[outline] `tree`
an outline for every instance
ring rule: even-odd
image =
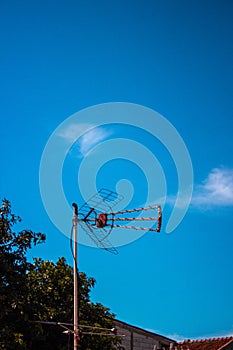
[[[27,280],[29,290],[27,303],[31,308],[31,312],[30,319],[36,321],[71,323],[73,322],[73,270],[71,266],[67,264],[65,258],[60,258],[56,264],[50,261],[45,261],[41,259],[35,259],[33,269],[28,273]],[[79,316],[81,324],[98,327],[111,329],[114,325],[114,315],[110,313],[109,309],[98,303],[92,303],[90,300],[90,290],[94,287],[95,283],[94,278],[88,278],[84,272],[79,272]],[[64,329],[58,326],[47,324],[37,323],[37,331],[29,336],[35,340],[32,343],[32,350],[42,349],[58,349],[60,350],[67,349],[67,342],[73,340],[63,333]],[[79,350],[96,350],[113,349],[114,344],[120,340],[116,337],[81,335]]]
[[[60,350],[67,349],[67,343],[73,338],[64,334],[61,327],[42,323],[46,322],[55,322],[73,323],[73,268],[67,264],[65,258],[60,258],[56,263],[38,258],[34,259],[33,263],[28,262],[26,256],[27,251],[34,245],[45,242],[45,235],[41,233],[35,233],[29,230],[24,230],[17,233],[13,231],[13,226],[22,220],[11,212],[11,205],[9,201],[3,199],[0,215],[0,349],[14,349],[19,350],[28,349],[37,350],[41,349],[50,350]],[[112,328],[114,324],[114,316],[109,309],[98,303],[90,302],[90,292],[95,284],[95,279],[87,277],[85,273],[79,272],[79,318],[80,324],[104,328]],[[81,335],[79,350],[108,350],[113,349],[115,344],[119,341],[118,337]]]
[[[22,330],[25,320],[25,304],[24,302],[27,291],[27,286],[26,281],[27,273],[31,268],[32,265],[26,260],[26,252],[34,245],[41,243],[45,240],[45,235],[41,233],[35,233],[30,230],[23,230],[17,233],[12,230],[13,226],[21,221],[20,217],[12,213],[11,209],[11,205],[9,201],[4,198],[0,211],[0,340],[1,348],[10,349],[23,349],[25,345],[23,338],[23,334]]]

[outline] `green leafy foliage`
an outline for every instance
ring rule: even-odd
[[[34,259],[33,263],[28,262],[26,256],[27,250],[32,248],[32,246],[45,241],[45,235],[26,230],[15,233],[12,227],[22,220],[11,212],[11,206],[9,201],[3,199],[0,215],[0,349],[12,349],[21,350],[28,349],[37,350],[41,349],[50,350],[64,350],[72,345],[73,338],[72,334],[64,334],[64,328],[52,323],[68,323],[73,324],[73,268],[67,264],[65,258],[59,258],[56,263],[38,258]],[[79,323],[83,325],[111,329],[114,325],[114,316],[109,309],[98,303],[90,302],[90,292],[95,284],[95,279],[87,277],[86,273],[80,272],[78,276]],[[83,334],[91,329],[88,328],[80,328],[84,331],[80,333],[79,350],[113,350],[120,339],[116,336],[109,337],[104,335]],[[107,333],[103,330],[93,329],[91,333]],[[72,329],[72,325],[67,327]]]
[[[5,349],[25,349],[25,344],[23,338],[23,334],[22,330],[25,323],[25,296],[27,293],[27,273],[31,268],[32,265],[26,260],[26,252],[34,245],[41,243],[45,240],[45,235],[41,233],[35,233],[29,230],[24,230],[17,233],[12,230],[13,226],[21,221],[20,217],[14,215],[11,211],[11,205],[9,201],[4,198],[0,211],[0,348]]]
[[[33,268],[28,274],[28,284],[29,292],[27,301],[31,308],[31,312],[30,319],[36,321],[44,321],[68,323],[73,323],[73,269],[66,262],[65,258],[60,258],[55,265],[52,261],[45,261],[35,258]],[[109,309],[98,303],[92,303],[90,300],[90,292],[96,281],[92,278],[88,278],[85,273],[80,272],[78,281],[79,287],[79,318],[81,324],[86,325],[104,328],[113,328],[114,315],[110,313]],[[67,344],[70,339],[63,333],[64,329],[58,326],[49,325],[40,323],[40,337],[43,333],[43,342],[34,334],[32,338],[34,339],[33,344],[33,349],[40,349],[42,343],[47,344],[47,349],[67,349]],[[79,348],[85,350],[89,349],[96,350],[113,349],[112,344],[117,342],[117,337],[95,336],[81,334]],[[67,327],[72,329],[71,325]]]

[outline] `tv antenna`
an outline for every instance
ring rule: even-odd
[[[73,216],[73,242],[72,249],[74,261],[74,322],[73,326],[74,342],[74,350],[78,350],[79,335],[78,316],[78,223],[84,231],[97,247],[102,248],[114,254],[118,254],[118,252],[109,239],[112,230],[116,228],[160,232],[162,220],[162,213],[160,205],[155,205],[128,210],[113,211],[113,207],[117,205],[124,197],[115,192],[105,189],[101,189],[79,208],[75,202],[72,205],[74,209]],[[144,213],[150,211],[156,212],[156,216],[142,217],[138,217],[135,213]],[[156,227],[142,227],[135,223],[152,221]]]

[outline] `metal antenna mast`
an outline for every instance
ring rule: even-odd
[[[85,332],[80,332],[79,327],[83,327],[79,324],[78,301],[78,223],[91,240],[94,242],[97,247],[102,248],[114,254],[118,254],[117,250],[111,243],[108,238],[111,232],[114,228],[118,228],[138,230],[160,232],[162,221],[162,213],[160,205],[154,205],[147,207],[143,207],[134,209],[117,211],[113,212],[112,208],[121,201],[123,197],[112,191],[105,189],[101,189],[78,209],[76,202],[72,204],[74,209],[73,216],[73,237],[74,279],[74,322],[73,326],[74,340],[74,350],[78,350],[79,336],[81,334],[90,334]],[[150,222],[154,222],[153,227],[146,227],[138,226],[138,222]],[[137,217],[135,213],[143,213],[148,211],[153,216],[143,217]],[[135,221],[135,225],[128,224]]]
[[[74,250],[73,248],[74,256],[74,306],[74,350],[78,349],[79,334],[78,323],[78,273],[78,232],[77,228],[78,218],[78,207],[76,203],[73,203],[72,205],[74,209],[73,218],[73,225],[74,245]]]

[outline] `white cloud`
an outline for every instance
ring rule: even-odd
[[[65,139],[70,142],[73,142],[77,140],[79,136],[80,135],[84,134],[87,130],[95,126],[87,123],[85,124],[71,124],[67,127],[59,132],[57,135]]]
[[[93,129],[88,132],[82,136],[79,142],[79,152],[84,156],[96,145],[100,142],[107,138],[111,133],[108,131],[100,127]]]
[[[111,130],[107,128],[101,127],[96,127],[90,124],[71,124],[57,135],[63,138],[69,142],[73,142],[77,141],[75,148],[75,152],[73,149],[72,153],[79,157],[85,156],[90,150],[100,142],[104,140],[112,134]]]
[[[191,201],[191,207],[201,210],[210,210],[218,206],[226,207],[233,206],[233,169],[221,168],[213,168],[210,172],[205,180],[199,185],[195,185]],[[176,203],[176,195],[168,195],[166,198],[166,203],[179,209],[183,209],[186,204],[190,199],[185,193],[180,193],[180,198],[179,203]]]
[[[233,206],[233,169],[219,168],[213,168],[207,177],[201,185],[196,186],[194,192],[192,200],[192,205],[196,207],[202,207],[204,206],[208,208],[216,206]]]
[[[177,342],[183,342],[183,341],[188,338],[185,338],[184,336],[174,333],[172,334],[163,334],[165,336],[168,338],[173,340]],[[161,333],[158,332],[158,334],[161,334]]]
[[[176,209],[178,209],[182,210],[187,207],[187,203],[189,204],[191,200],[191,196],[189,195],[187,195],[187,190],[186,192],[180,193],[179,194],[179,200],[177,203],[177,196],[175,195],[168,195],[166,198],[166,203],[171,206],[176,206]]]

